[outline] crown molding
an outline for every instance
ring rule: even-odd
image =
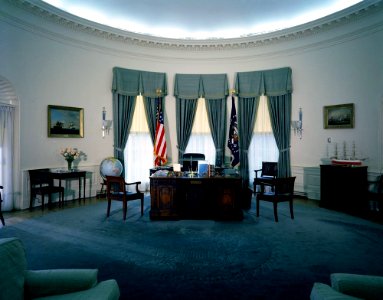
[[[341,11],[320,19],[301,25],[286,29],[264,34],[227,39],[208,39],[204,40],[190,39],[174,39],[157,37],[125,31],[90,21],[65,12],[54,7],[44,2],[36,0],[3,0],[11,4],[45,20],[75,31],[82,32],[95,37],[141,47],[163,49],[167,50],[188,51],[198,52],[203,51],[219,51],[252,48],[256,48],[312,36],[348,24],[361,20],[383,10],[383,0],[367,0]]]

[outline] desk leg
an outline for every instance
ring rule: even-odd
[[[85,196],[86,182],[86,175],[83,176],[84,181],[83,190],[83,194],[84,204],[85,202]]]
[[[60,196],[59,197],[59,207],[62,207],[60,206],[64,207],[64,195],[62,196],[62,200]],[[61,189],[61,179],[59,179],[59,186]]]
[[[79,204],[81,204],[81,177],[83,176],[79,176]]]

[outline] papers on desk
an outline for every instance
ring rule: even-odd
[[[157,171],[151,175],[154,177],[167,177],[169,172],[168,170],[159,170]]]

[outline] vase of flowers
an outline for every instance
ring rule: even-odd
[[[64,158],[67,162],[69,172],[70,171],[72,170],[72,162],[80,156],[80,152],[75,148],[65,148],[61,150],[60,153]]]

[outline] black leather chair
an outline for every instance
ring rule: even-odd
[[[53,180],[50,175],[49,169],[36,169],[34,170],[29,170],[30,188],[30,204],[29,209],[32,209],[34,200],[37,195],[41,195],[42,209],[43,211],[44,209],[45,195],[48,195],[48,204],[52,204],[51,203],[52,194],[59,193],[59,207],[64,201],[64,187],[55,186]]]
[[[257,183],[260,187],[260,190],[256,192],[256,205],[257,217],[259,217],[259,203],[261,200],[271,202],[273,203],[274,217],[276,222],[278,222],[277,206],[279,202],[289,202],[289,204],[291,219],[294,219],[293,206],[293,202],[295,177],[288,177],[284,178],[264,179],[257,178]],[[271,187],[273,188],[266,188]]]
[[[197,171],[198,165],[198,161],[203,160],[205,160],[205,155],[201,153],[184,153],[182,158],[182,162],[183,168],[182,166],[182,171],[188,171],[192,170],[193,171]]]
[[[107,209],[107,217],[111,216],[110,215],[111,202],[112,200],[123,201],[123,220],[126,220],[127,208],[127,202],[134,200],[141,200],[141,216],[143,215],[144,197],[144,193],[138,190],[138,186],[142,182],[137,182],[129,183],[125,182],[124,178],[120,176],[106,176],[106,184],[107,190],[106,194],[108,202]],[[130,192],[126,190],[126,186],[135,184],[135,192]]]
[[[1,205],[2,207],[2,201],[1,192],[0,193],[0,219],[3,226],[5,226],[5,223],[4,218],[2,212]],[[1,191],[2,190],[3,188],[3,186],[0,186]]]

